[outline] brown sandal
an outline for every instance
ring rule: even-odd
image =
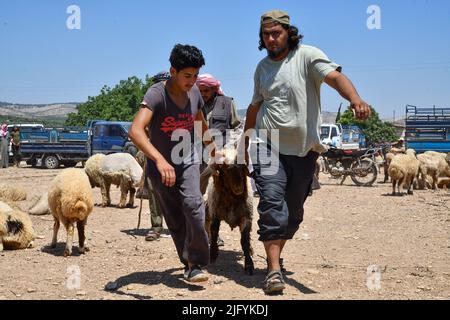
[[[159,240],[160,236],[160,233],[153,231],[149,231],[145,237],[145,240],[148,241],[152,241]]]
[[[282,294],[284,289],[285,289],[285,285],[281,271],[277,270],[278,271],[272,271],[268,273],[265,279],[263,289],[264,293],[268,295],[277,294]]]

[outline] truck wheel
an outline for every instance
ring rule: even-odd
[[[126,150],[126,152],[130,154],[134,157],[135,157],[138,152],[138,149],[134,146],[129,146]]]
[[[44,164],[47,169],[57,169],[59,166],[59,161],[57,157],[52,155],[48,156],[44,159]]]
[[[76,166],[77,164],[77,162],[75,161],[64,161],[62,164],[67,168],[71,168]]]

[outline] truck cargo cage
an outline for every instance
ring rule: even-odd
[[[418,153],[427,151],[450,152],[450,108],[441,108],[435,107],[429,108],[425,108],[408,105],[406,107],[406,122],[405,120],[406,130],[405,134],[408,149],[409,148],[415,149]]]

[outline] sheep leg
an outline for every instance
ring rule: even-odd
[[[412,189],[413,184],[414,176],[411,177],[406,181],[408,189],[407,187],[407,194],[409,195],[413,195],[413,187]]]
[[[101,185],[102,203],[102,207],[106,207],[110,205],[111,204],[110,193],[110,183],[108,183],[104,181],[103,180]]]
[[[396,196],[396,187],[397,181],[394,179],[392,179],[392,185],[393,189],[392,196]]]
[[[437,190],[438,176],[438,175],[439,174],[435,173],[432,178],[433,178],[433,183],[432,188],[433,190]]]
[[[67,235],[66,246],[65,250],[64,251],[64,256],[66,257],[70,256],[72,252],[72,248],[74,232],[74,225],[72,222],[68,222],[66,226]]]
[[[205,229],[207,233],[209,241],[210,239],[211,241],[211,219],[209,213],[209,208],[208,203],[206,203],[205,208]]]
[[[254,264],[252,259],[253,251],[252,247],[251,246],[251,223],[246,218],[242,218],[242,221],[240,225],[241,237],[241,246],[245,257],[244,268],[245,273],[249,275],[253,275],[254,271]]]
[[[136,189],[132,187],[130,187],[130,196],[129,201],[127,205],[128,208],[132,208],[134,207],[134,203],[136,191]]]
[[[213,218],[210,229],[211,236],[210,241],[210,262],[213,263],[217,260],[218,254],[218,246],[217,244],[220,226],[221,221],[217,218]]]
[[[4,238],[0,237],[0,251],[1,253],[4,249],[3,243],[3,239]]]
[[[126,203],[128,191],[130,188],[129,183],[124,181],[121,181],[120,188],[121,192],[121,196],[118,208],[124,208],[126,207]]]
[[[85,246],[85,229],[86,221],[78,221],[77,223],[77,227],[79,242],[79,246],[78,251],[80,254],[84,254],[84,253],[89,251],[89,248]]]
[[[60,223],[59,219],[55,218],[53,230],[53,236],[51,244],[51,248],[55,248],[57,243],[57,235],[60,227]]]

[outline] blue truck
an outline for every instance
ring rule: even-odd
[[[131,126],[131,122],[117,122],[98,120],[89,121],[86,127],[43,128],[21,131],[21,144],[20,151],[22,160],[33,166],[42,166],[49,169],[55,169],[62,165],[66,167],[73,167],[79,162],[84,162],[92,155],[99,153],[106,154],[125,152],[135,155],[138,151],[136,147],[128,138],[128,131]]]
[[[422,108],[410,105],[406,105],[406,131],[405,133],[406,147],[412,149],[416,150],[417,153],[422,153],[428,151],[433,151],[445,153],[450,153],[450,108],[438,108],[434,107],[430,108]]]

